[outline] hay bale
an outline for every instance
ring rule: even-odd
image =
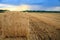
[[[26,17],[26,14],[17,12],[11,12],[9,13],[4,13],[2,20],[2,27],[3,31],[2,29],[3,33],[3,36],[11,37],[9,36],[13,37],[22,36],[26,36],[25,37],[29,34],[29,26],[28,28],[29,24],[28,22],[29,22],[27,15]]]

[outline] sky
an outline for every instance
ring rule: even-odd
[[[51,11],[52,10],[52,11],[60,11],[60,0],[0,0],[0,9],[8,9],[8,8],[12,10],[13,7],[15,10],[18,10],[20,8],[22,10],[25,10],[26,7],[26,10],[46,10],[49,11],[49,10]],[[21,8],[22,8],[22,9]]]

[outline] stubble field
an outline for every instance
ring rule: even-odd
[[[0,13],[0,36],[1,34],[0,39],[3,40],[59,40],[58,34],[59,34],[57,30],[59,30],[60,28],[60,14],[58,13],[42,13],[28,12],[7,12],[3,13]]]

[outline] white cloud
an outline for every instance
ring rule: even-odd
[[[53,7],[45,7],[41,5],[31,5],[30,8],[32,10],[41,10],[52,11],[60,11],[60,7],[59,6]]]
[[[60,11],[60,7],[50,7],[52,8],[47,8],[47,11]]]
[[[30,10],[44,10],[45,8],[41,5],[28,5],[30,6]]]
[[[48,7],[50,8],[46,7],[48,8],[41,6],[43,5],[28,5],[24,4],[16,6],[14,5],[4,4],[0,4],[0,9],[13,11],[18,11],[31,10],[40,10],[53,11],[60,11],[60,7]]]
[[[0,4],[0,7],[14,7],[15,5],[4,4]]]
[[[0,4],[0,9],[6,10],[15,11],[19,11],[28,10],[29,8],[29,6],[27,5],[21,5],[17,6],[13,5],[4,4]]]

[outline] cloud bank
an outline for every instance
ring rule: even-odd
[[[30,10],[40,10],[53,11],[60,11],[60,7],[59,6],[51,7],[45,7],[41,5],[30,5],[22,4],[17,6],[13,5],[5,4],[0,4],[0,9],[5,10],[15,11],[19,11]]]
[[[47,8],[47,11],[60,11],[60,7],[58,6],[56,7]]]

